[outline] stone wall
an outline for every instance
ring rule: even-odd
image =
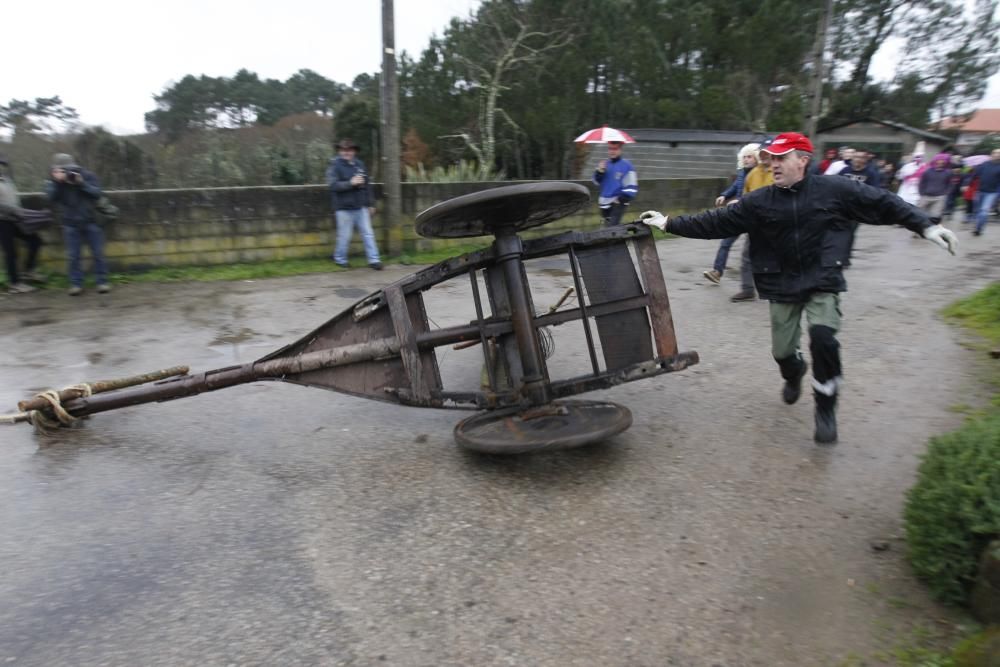
[[[632,162],[640,179],[663,179],[716,177],[733,178],[737,170],[737,158],[740,147],[751,142],[760,142],[764,136],[762,133],[725,131],[651,129],[630,129],[626,131],[638,142],[624,146],[624,156]],[[590,178],[599,161],[607,157],[606,144],[592,144],[589,148],[588,154],[581,167],[580,178]]]
[[[327,257],[332,253],[333,229],[328,192],[325,186],[284,186],[278,187],[216,188],[175,190],[113,191],[106,193],[121,212],[118,220],[106,226],[106,254],[112,271],[138,270],[161,266],[207,265],[287,259]],[[420,238],[413,230],[413,219],[419,212],[435,204],[457,196],[510,183],[470,183],[448,184],[408,183],[403,185],[403,224],[396,230],[386,230],[379,212],[373,219],[381,249],[386,247],[389,233],[399,233],[405,253],[472,243],[488,243],[490,238],[449,240]],[[719,191],[725,187],[725,178],[643,180],[640,184],[640,197],[632,209],[636,218],[641,211],[653,208],[676,213],[709,207]],[[600,226],[595,204],[579,214],[528,232],[524,236],[542,236],[570,229],[592,229]],[[43,265],[61,272],[65,266],[59,225],[44,231]],[[26,194],[22,199],[26,208],[45,208],[46,202],[40,194]],[[351,255],[361,254],[360,242],[355,237]]]

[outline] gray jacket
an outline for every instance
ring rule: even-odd
[[[5,221],[16,221],[20,219],[20,201],[18,192],[15,184],[10,178],[0,173],[0,220]]]

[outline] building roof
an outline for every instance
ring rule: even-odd
[[[944,143],[949,144],[953,141],[951,138],[925,130],[918,129],[895,121],[883,120],[865,117],[824,127],[818,129],[817,134],[822,133],[863,122],[874,123],[916,135],[922,138]]]
[[[937,129],[958,129],[964,132],[1000,132],[1000,108],[986,108],[976,110],[966,121],[965,116],[954,116],[942,119],[937,125]]]
[[[629,129],[625,131],[638,141],[662,142],[707,143],[747,143],[753,141],[759,141],[767,136],[765,133],[748,131],[727,131],[705,130],[675,129],[650,129]]]

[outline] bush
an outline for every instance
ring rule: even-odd
[[[976,577],[979,558],[989,542],[1000,535],[1000,413],[969,422],[958,430],[932,439],[919,470],[917,484],[909,491],[905,512],[906,532],[910,561],[919,576],[927,582],[933,594],[945,602],[965,605]]]
[[[500,181],[505,179],[503,172],[499,170],[481,169],[477,163],[461,160],[457,163],[447,166],[438,166],[428,170],[422,163],[413,167],[405,164],[405,173],[406,181],[414,182],[450,183],[467,182]]]
[[[975,635],[962,642],[955,650],[952,663],[956,667],[995,667],[1000,666],[1000,627],[993,627]]]

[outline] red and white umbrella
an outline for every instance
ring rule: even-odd
[[[632,143],[636,141],[629,135],[622,131],[605,125],[600,128],[596,128],[588,131],[582,134],[574,140],[577,143],[598,144],[611,142]]]

